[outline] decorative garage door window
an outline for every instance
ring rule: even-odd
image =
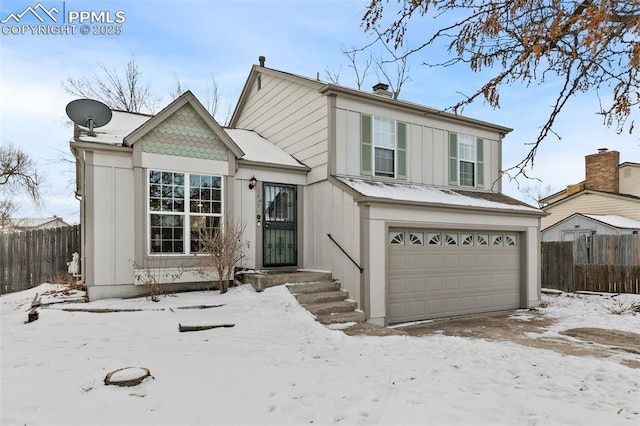
[[[150,170],[148,177],[149,249],[151,254],[186,254],[199,252],[201,244],[200,237],[203,233],[210,234],[220,226],[223,211],[222,200],[222,178],[217,176]]]
[[[440,245],[441,243],[441,234],[439,233],[434,233],[432,232],[427,234],[428,244],[431,245]]]
[[[436,232],[424,232],[410,231],[406,232],[398,231],[389,231],[389,244],[394,245],[405,245],[405,240],[409,246],[420,246],[425,245],[425,241],[424,237],[426,233],[426,245],[433,246],[438,246],[442,245],[449,246],[472,246],[485,247],[490,245],[495,247],[504,246],[514,247],[518,245],[518,239],[516,234],[496,234],[476,233]]]
[[[412,245],[423,245],[424,237],[424,233],[422,232],[410,232],[409,235],[409,244]]]
[[[445,236],[445,241],[446,245],[458,245],[458,234],[456,233],[446,233]]]
[[[404,245],[404,232],[395,232],[391,231],[393,232],[389,232],[389,240],[390,244],[395,245]]]

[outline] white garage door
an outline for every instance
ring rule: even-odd
[[[415,229],[393,229],[389,231],[387,243],[389,256],[388,289],[389,322],[394,323],[518,308],[520,304],[520,247],[519,234],[506,232]]]

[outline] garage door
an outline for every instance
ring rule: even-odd
[[[388,289],[389,322],[394,323],[518,308],[520,304],[520,247],[519,234],[501,232],[416,229],[393,229],[389,231],[387,243],[389,256]]]

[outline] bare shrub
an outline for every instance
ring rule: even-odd
[[[201,243],[200,251],[208,254],[203,259],[202,272],[211,276],[213,272],[217,273],[219,284],[220,293],[225,293],[228,289],[228,283],[233,277],[234,269],[237,263],[246,256],[245,250],[249,248],[249,242],[243,240],[245,225],[232,219],[226,219],[219,228],[215,228],[210,232],[201,231],[198,235]]]

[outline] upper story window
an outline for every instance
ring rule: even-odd
[[[406,124],[392,119],[361,114],[361,174],[396,178],[401,179],[406,179]]]
[[[484,184],[484,166],[483,151],[484,143],[483,139],[468,135],[456,133],[449,133],[449,183],[455,185],[475,187],[482,187]]]
[[[223,197],[222,178],[217,176],[150,170],[148,176],[149,250],[151,254],[188,254],[200,251],[200,236],[204,233],[211,234],[215,228],[220,226],[222,218],[222,203]]]

